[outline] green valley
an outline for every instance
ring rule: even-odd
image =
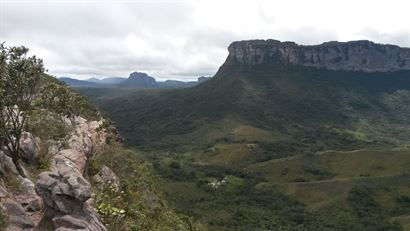
[[[379,72],[332,70],[290,64],[278,58],[257,64],[243,64],[230,55],[213,78],[195,87],[183,89],[120,90],[112,89],[79,89],[112,118],[117,125],[128,146],[143,152],[145,157],[150,160],[156,173],[164,179],[163,190],[168,201],[178,212],[189,215],[206,226],[208,230],[410,230],[410,212],[407,208],[410,189],[410,151],[408,141],[410,137],[410,100],[410,70]]]

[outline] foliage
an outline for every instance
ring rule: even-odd
[[[122,227],[126,215],[126,211],[123,209],[117,208],[112,205],[121,204],[121,200],[124,193],[124,191],[119,191],[118,187],[112,184],[108,183],[109,184],[103,184],[99,186],[99,192],[96,197],[95,201],[96,205],[96,210],[101,216],[104,221],[110,228],[114,229],[118,227]]]
[[[260,65],[252,67],[236,65],[228,62],[223,65],[214,78],[203,84],[189,89],[157,90],[80,89],[110,115],[129,145],[143,150],[153,163],[155,172],[166,181],[161,187],[168,201],[179,213],[188,214],[201,221],[211,230],[402,230],[398,224],[389,222],[398,215],[409,216],[405,198],[396,199],[403,195],[408,195],[408,191],[392,193],[404,181],[408,181],[409,154],[405,151],[394,151],[393,147],[404,147],[410,138],[409,100],[410,88],[409,71],[378,73],[335,71],[305,67]],[[215,190],[208,184],[224,177],[228,182]],[[384,188],[374,192],[354,187],[373,186],[385,183]]]
[[[396,231],[401,231],[402,227],[396,223],[389,223],[386,218],[386,213],[376,201],[372,198],[371,193],[368,188],[362,188],[356,187],[351,189],[348,196],[348,201],[353,210],[357,216],[357,228],[354,230],[377,230],[382,231],[387,230]]]
[[[199,149],[214,143],[216,139],[224,138],[228,140],[232,134],[229,127],[225,128],[224,124],[236,124],[254,127],[270,133],[274,133],[288,141],[288,147],[292,147],[296,143],[305,146],[290,152],[299,152],[311,148],[339,149],[345,147],[363,147],[372,142],[395,143],[407,140],[410,134],[408,125],[409,119],[405,116],[410,108],[399,105],[406,105],[406,100],[410,87],[407,71],[387,73],[374,73],[334,71],[303,67],[286,67],[258,66],[251,68],[225,64],[211,80],[194,88],[167,90],[81,89],[84,94],[88,96],[117,123],[119,129],[129,145],[158,150],[187,146],[191,149],[191,140],[194,139]],[[252,141],[252,135],[258,142],[263,139],[252,133],[246,140]],[[264,143],[275,144],[283,143],[273,139]],[[223,133],[218,137],[211,134]],[[369,106],[355,106],[364,103]]]
[[[60,83],[55,83],[51,82],[42,87],[40,94],[36,101],[36,103],[39,107],[44,108],[59,115],[63,121],[65,117],[72,118],[76,116],[82,115],[95,117],[98,112],[88,103],[86,99],[67,86]]]
[[[31,112],[26,129],[27,131],[32,133],[34,136],[38,137],[45,142],[51,140],[56,141],[60,141],[64,143],[67,136],[71,131],[70,127],[66,126],[65,121],[61,121],[61,116],[50,112],[50,111],[42,109],[38,109]]]
[[[116,188],[112,185],[95,185],[96,193],[96,208],[108,225],[109,230],[184,230],[199,230],[188,217],[177,214],[165,204],[157,185],[159,180],[153,175],[149,165],[141,159],[137,153],[133,151],[124,149],[118,144],[112,144],[94,155],[90,161],[89,174],[92,175],[96,174],[101,166],[105,165],[114,170],[120,180],[120,188]]]
[[[7,154],[11,156],[12,160],[20,174],[25,177],[25,174],[20,165],[21,154],[20,143],[20,138],[27,122],[28,114],[33,108],[32,102],[34,99],[36,91],[40,81],[41,75],[45,72],[42,61],[34,56],[28,57],[28,49],[24,47],[14,47],[6,48],[2,43],[0,46],[0,111],[0,137],[6,140],[5,144],[8,150]]]

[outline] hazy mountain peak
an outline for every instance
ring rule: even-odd
[[[146,73],[142,72],[138,72],[136,71],[137,72],[132,72],[129,76],[129,78],[142,78],[151,77]]]
[[[122,82],[122,85],[127,87],[146,88],[155,88],[157,87],[157,83],[155,79],[147,74],[148,73],[138,72],[132,72],[129,77],[126,81]]]

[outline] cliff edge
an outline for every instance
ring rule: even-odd
[[[318,45],[299,45],[293,42],[283,42],[276,40],[268,39],[270,40],[253,40],[233,42],[228,49],[229,53],[228,60],[242,64],[249,65],[269,64],[278,63],[287,65],[292,64],[334,70],[356,71],[375,72],[383,72],[405,70],[410,70],[410,48],[404,48],[394,45],[390,45],[380,44],[365,40],[360,41],[340,42],[328,42]]]

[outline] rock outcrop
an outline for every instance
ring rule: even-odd
[[[14,184],[16,184],[17,190],[10,190],[4,187],[0,186],[0,204],[1,208],[8,217],[8,226],[5,231],[11,231],[34,230],[36,225],[38,224],[42,217],[43,199],[36,194],[34,183],[29,179],[20,177],[11,159],[0,150],[0,159],[2,159],[0,166],[9,176],[14,174],[16,177]]]
[[[47,141],[48,152],[51,156],[50,165],[50,170],[39,174],[36,185],[28,178],[24,178],[19,175],[11,159],[0,148],[0,170],[4,173],[15,175],[16,181],[16,189],[11,189],[4,187],[0,183],[0,207],[8,217],[8,224],[7,231],[32,231],[49,230],[51,225],[53,229],[58,231],[69,230],[100,231],[106,230],[91,205],[92,188],[90,183],[85,179],[84,174],[86,170],[87,160],[91,154],[105,143],[106,136],[104,130],[99,128],[102,122],[92,121],[90,122],[80,117],[76,117],[73,121],[67,119],[66,124],[74,129],[69,136],[65,145],[60,142],[51,140]],[[23,152],[23,158],[28,165],[34,165],[38,162],[40,149],[39,145],[40,140],[29,133],[25,132],[20,142]],[[115,174],[105,169],[104,174],[114,179]]]
[[[102,185],[110,185],[118,189],[120,185],[120,181],[116,174],[109,168],[108,167],[104,165],[105,166],[102,166],[100,170],[93,178],[94,181]]]
[[[39,157],[39,153],[40,149],[38,145],[40,142],[39,138],[35,138],[32,134],[27,132],[23,132],[20,141],[20,146],[23,152],[22,153],[22,159],[31,164],[37,164]]]
[[[77,230],[100,231],[106,230],[104,226],[99,220],[95,212],[88,202],[91,197],[91,185],[83,176],[86,166],[87,159],[91,153],[92,149],[101,145],[105,139],[103,133],[98,131],[99,126],[98,122],[89,122],[79,117],[73,122],[75,128],[68,142],[68,148],[60,151],[52,157],[51,164],[51,171],[41,173],[36,184],[36,192],[43,198],[45,206],[45,214],[43,219],[51,220],[55,230],[61,231],[66,230]]]
[[[229,53],[228,60],[248,65],[252,65],[278,63],[287,65],[291,64],[336,70],[375,72],[382,72],[404,70],[410,70],[410,48],[402,48],[398,46],[379,44],[369,41],[333,42],[329,42],[318,45],[313,45],[309,46],[299,45],[293,42],[282,42],[275,40],[251,40],[234,42],[228,47]]]

